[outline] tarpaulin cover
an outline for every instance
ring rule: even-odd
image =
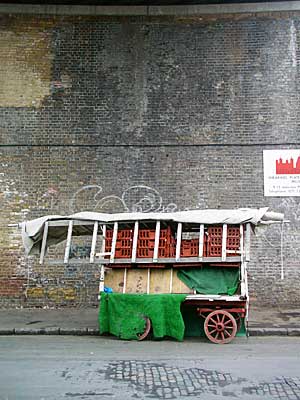
[[[126,213],[108,214],[86,211],[67,216],[53,215],[46,216],[22,223],[22,237],[24,246],[28,254],[39,253],[42,239],[45,222],[50,221],[62,221],[75,220],[83,222],[73,227],[73,236],[92,234],[92,226],[88,227],[84,225],[84,221],[104,223],[144,221],[167,221],[184,223],[209,224],[241,224],[250,223],[253,225],[264,224],[283,220],[283,214],[278,213],[268,212],[268,208],[253,209],[245,208],[239,209],[216,209],[194,210],[168,213],[156,212],[145,213],[137,212]],[[68,226],[51,226],[48,231],[47,246],[61,242],[66,239]]]
[[[106,293],[102,292],[101,295],[99,318],[100,333],[110,333],[122,339],[138,339],[138,334],[144,333],[145,321],[144,317],[148,317],[151,321],[154,338],[161,338],[165,336],[170,336],[180,341],[183,340],[185,328],[184,323],[180,309],[181,304],[187,295],[175,294],[132,294]]]
[[[182,281],[191,289],[196,290],[197,293],[212,295],[225,294],[229,295],[233,295],[236,293],[239,283],[239,268],[225,267],[214,267],[204,266],[200,268],[186,269],[179,270],[177,273],[178,278]]]

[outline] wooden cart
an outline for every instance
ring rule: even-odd
[[[89,258],[85,260],[81,259],[76,262],[98,263],[100,270],[99,292],[103,292],[108,287],[123,293],[186,293],[184,304],[196,307],[199,318],[204,318],[204,330],[208,339],[215,343],[229,343],[236,335],[243,320],[247,328],[249,304],[247,273],[247,264],[250,260],[250,238],[252,230],[256,224],[283,221],[283,214],[267,213],[265,208],[263,213],[253,209],[254,218],[247,216],[236,218],[237,210],[232,210],[233,218],[227,218],[228,210],[205,210],[201,213],[197,210],[188,212],[167,214],[160,213],[150,214],[131,213],[123,214],[100,214],[84,213],[84,219],[79,215],[67,217],[46,218],[40,225],[39,235],[35,232],[35,243],[40,248],[40,264],[44,262],[49,239],[55,230],[64,228],[66,232],[66,241],[63,264],[77,261],[69,259],[73,236],[92,235]],[[196,291],[180,282],[175,272],[179,269],[199,269],[204,268],[236,268],[239,272],[239,283],[235,293],[203,294]],[[144,277],[143,284],[137,289],[130,282],[138,270]],[[140,340],[144,339],[151,330],[151,319],[146,318],[145,331],[140,336]],[[155,274],[158,274],[158,280],[168,281],[162,289],[155,281]],[[210,216],[215,214],[216,218],[204,218],[208,212]]]

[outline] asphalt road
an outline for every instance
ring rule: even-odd
[[[128,399],[252,399],[300,399],[300,337],[289,337],[237,338],[229,345],[214,345],[204,339],[187,339],[181,343],[172,340],[138,342],[118,340],[111,337],[38,336],[37,336],[1,336],[0,341],[0,400],[73,399],[95,400]]]

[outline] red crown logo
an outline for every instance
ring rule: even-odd
[[[284,163],[282,159],[280,156],[279,160],[276,160],[276,174],[300,174],[300,155],[297,160],[295,167],[294,164],[294,160],[291,156],[290,160],[286,160]]]

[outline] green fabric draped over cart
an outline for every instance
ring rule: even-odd
[[[106,333],[110,333],[122,339],[138,339],[138,335],[144,332],[145,326],[145,316],[151,320],[154,338],[161,338],[165,336],[170,336],[180,341],[183,340],[185,328],[183,319],[180,311],[180,307],[186,296],[185,294],[132,294],[106,293],[102,292],[101,296],[99,316],[100,334]]]
[[[197,293],[204,294],[216,295],[220,294],[233,295],[236,293],[239,283],[239,268],[227,267],[214,267],[205,266],[195,269],[183,269],[178,271],[177,274],[178,278],[187,285],[190,289],[194,289]]]

